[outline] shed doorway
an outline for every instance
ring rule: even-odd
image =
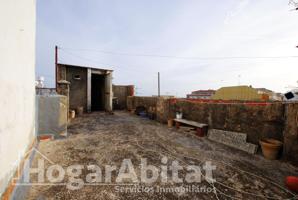
[[[105,109],[105,76],[103,75],[96,74],[92,74],[91,77],[91,110],[94,111],[100,111]]]

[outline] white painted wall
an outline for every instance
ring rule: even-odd
[[[24,154],[34,138],[35,126],[35,90],[34,86],[35,72],[35,29],[36,23],[35,19],[36,11],[36,4],[35,0],[0,0],[0,193],[2,193]]]

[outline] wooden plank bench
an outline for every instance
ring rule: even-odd
[[[194,121],[183,119],[174,119],[176,128],[179,129],[181,125],[181,124],[185,124],[196,128],[197,134],[198,136],[203,137],[205,135],[207,135],[208,127],[208,125],[207,124],[199,123]]]

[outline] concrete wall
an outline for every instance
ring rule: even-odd
[[[172,99],[152,97],[128,97],[127,104],[129,110],[135,109],[137,106],[156,107],[157,120],[165,124],[169,118],[175,118],[175,111],[182,111],[183,115],[183,118],[207,124],[212,128],[246,133],[248,137],[248,142],[258,145],[259,139],[267,137],[278,139],[284,142],[283,158],[298,165],[298,113],[298,103],[287,104],[279,103],[220,103],[194,102],[183,99]]]
[[[66,96],[60,95],[38,95],[36,96],[37,110],[38,110],[37,115],[38,122],[38,127],[37,131],[38,135],[47,135],[51,134],[52,135],[56,138],[67,135],[67,130],[68,116],[67,118],[68,110],[68,100]]]
[[[1,111],[0,120],[0,193],[3,193],[27,149],[34,140],[35,133],[35,43],[35,28],[36,0],[0,0],[0,14],[1,12],[0,23],[1,28],[0,35],[0,95],[1,93],[0,104]]]
[[[76,109],[76,108],[81,106],[84,107],[85,112],[87,109],[87,68],[71,67],[67,67],[66,70],[66,80],[70,82],[70,90],[69,97],[70,109]],[[81,79],[79,80],[74,79],[74,75],[75,76],[78,75],[79,75]]]

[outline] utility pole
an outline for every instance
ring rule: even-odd
[[[158,97],[160,97],[160,72],[158,72]]]
[[[57,92],[58,85],[57,80],[58,82],[58,76],[57,78],[58,74],[58,47],[56,44],[55,49],[55,84],[56,90]]]

